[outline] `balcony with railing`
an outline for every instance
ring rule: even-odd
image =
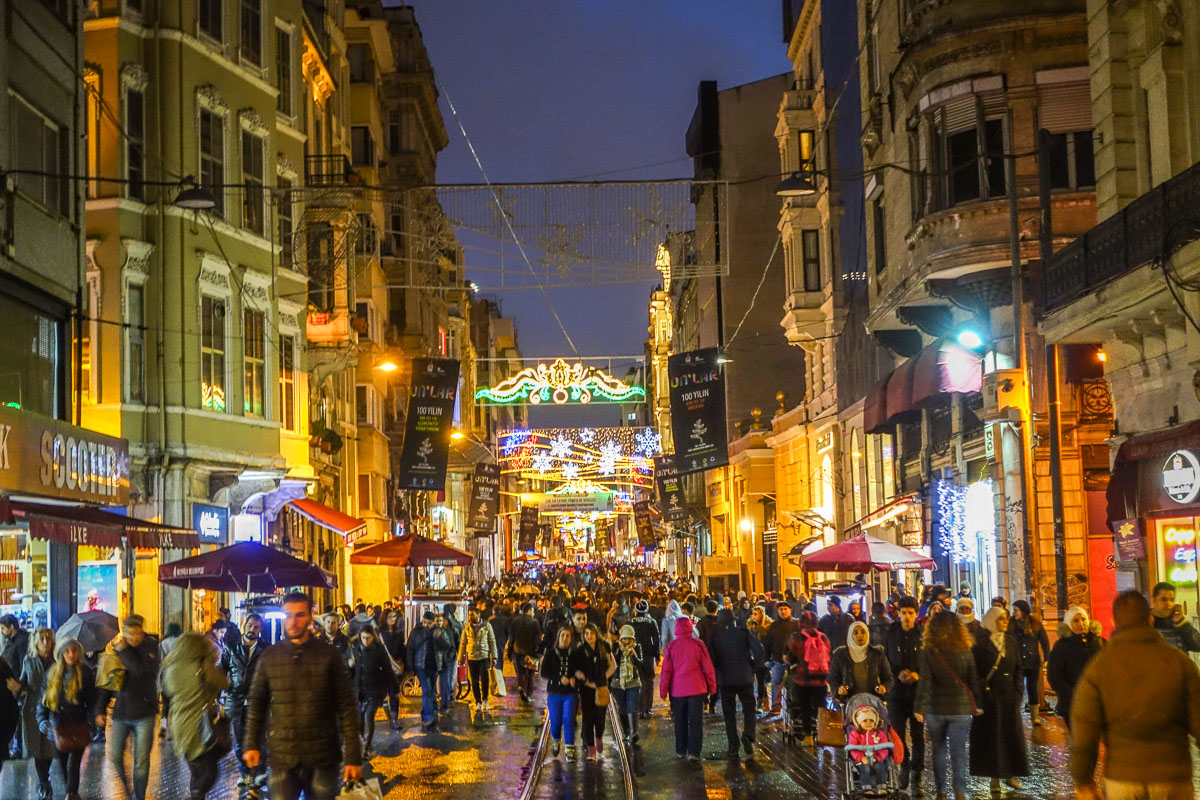
[[[1200,238],[1200,162],[1143,195],[1116,214],[1100,223],[1053,255],[1043,266],[1044,309],[1049,313],[1150,262],[1168,257],[1187,244]]]
[[[349,158],[343,154],[317,154],[305,156],[305,177],[306,185],[310,187],[335,187],[355,185],[357,179],[357,175],[351,165]]]

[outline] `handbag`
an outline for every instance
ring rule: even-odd
[[[607,685],[600,685],[595,690],[595,705],[598,707],[607,707],[610,702],[610,691]]]
[[[76,721],[53,725],[52,736],[55,749],[63,753],[80,751],[86,749],[92,738],[91,728],[86,721]]]
[[[233,738],[230,719],[226,715],[223,708],[214,702],[204,713],[201,723],[202,742],[205,753],[214,752],[221,758],[233,749]]]
[[[492,681],[494,689],[494,693],[496,697],[506,697],[506,687],[504,677],[503,670],[499,668],[494,668],[491,670],[492,676]]]
[[[844,728],[844,717],[841,709],[827,705],[818,709],[817,722],[817,729],[815,740],[818,745],[839,748],[846,746],[847,740]]]
[[[468,667],[466,663],[462,663],[457,666],[456,677],[457,683],[461,684],[468,682]]]
[[[105,651],[99,656],[97,668],[96,688],[117,693],[122,689],[126,673],[124,666],[116,652]]]
[[[374,777],[348,782],[343,784],[340,791],[335,800],[383,800],[383,795],[379,778]]]
[[[982,710],[978,706],[973,692],[970,688],[949,665],[939,652],[934,649],[934,653],[953,678],[966,692],[971,703],[973,716],[978,716],[982,714]]]

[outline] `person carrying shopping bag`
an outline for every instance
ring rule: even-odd
[[[220,761],[233,745],[227,717],[222,724],[213,722],[220,708],[218,701],[222,691],[231,687],[230,679],[217,665],[218,655],[215,647],[203,634],[191,632],[181,635],[169,653],[163,668],[163,691],[171,697],[172,709],[169,724],[174,750],[186,759],[190,775],[189,786],[189,800],[203,800],[218,778]]]
[[[498,652],[495,636],[490,623],[483,619],[478,609],[473,607],[468,610],[468,621],[462,632],[458,654],[459,663],[467,662],[469,670],[471,687],[476,711],[487,711],[492,665],[497,658]]]
[[[665,649],[660,678],[660,697],[665,700],[669,698],[674,719],[676,756],[699,764],[703,738],[703,709],[705,697],[717,691],[716,675],[708,649],[698,638],[693,637],[693,626],[690,618],[682,617],[675,621],[672,640]]]

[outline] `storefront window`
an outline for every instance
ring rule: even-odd
[[[27,530],[20,528],[0,529],[0,614],[12,614],[17,617],[23,627],[29,629],[48,625],[48,603],[47,542],[29,537]]]
[[[51,418],[58,418],[60,339],[60,321],[12,297],[0,295],[0,319],[5,320],[6,332],[0,339],[0,404],[38,413]]]
[[[1200,610],[1200,584],[1197,571],[1197,532],[1200,528],[1200,519],[1193,517],[1155,519],[1156,534],[1155,539],[1157,562],[1157,581],[1167,581],[1176,586],[1176,601],[1183,605],[1188,616],[1195,616]]]

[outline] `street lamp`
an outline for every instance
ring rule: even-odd
[[[217,201],[212,192],[196,183],[194,177],[189,175],[181,181],[181,185],[187,186],[176,195],[173,204],[177,207],[196,212],[203,211],[210,211],[216,207]]]
[[[374,366],[375,369],[386,372],[393,372],[398,369],[398,365],[394,361],[387,360]]]
[[[809,196],[815,194],[817,190],[810,174],[807,170],[798,170],[782,180],[775,186],[775,192],[777,196],[788,198]]]
[[[983,340],[979,333],[969,328],[961,331],[957,334],[956,339],[957,343],[964,347],[973,350],[977,350],[983,346]]]
[[[743,518],[740,522],[740,528],[743,532],[748,533],[753,532],[753,521],[749,518]]]

